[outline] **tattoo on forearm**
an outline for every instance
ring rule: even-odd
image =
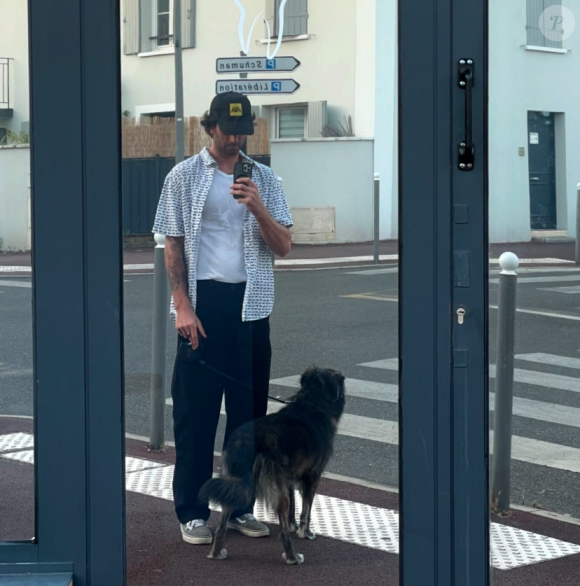
[[[176,291],[184,285],[186,293],[188,288],[187,286],[188,282],[183,247],[183,240],[179,240],[171,238],[167,242],[172,253],[167,257],[167,271],[172,291]]]

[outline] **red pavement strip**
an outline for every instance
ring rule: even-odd
[[[272,526],[272,538],[252,540],[235,533],[228,535],[229,559],[223,562],[210,561],[206,557],[209,548],[188,545],[182,541],[172,502],[134,493],[127,493],[127,549],[129,586],[161,586],[179,584],[214,586],[235,583],[241,586],[269,586],[275,581],[281,586],[308,583],[333,586],[356,584],[360,585],[399,584],[399,556],[322,537],[313,542],[297,542],[297,550],[306,555],[305,565],[298,567],[286,567],[281,560],[281,546],[276,538],[278,527]],[[22,540],[30,538],[34,530],[33,466],[0,458],[0,540]],[[507,571],[494,570],[492,586],[577,586],[580,581],[580,554]],[[345,482],[324,479],[320,488],[320,493],[379,507],[397,509],[398,495]],[[580,526],[519,512],[514,512],[512,519],[503,519],[501,523],[580,545]],[[126,455],[166,463],[173,463],[175,454],[171,447],[163,454],[150,454],[142,441],[126,440]],[[0,435],[17,432],[32,433],[32,421],[23,419],[0,418]],[[218,516],[213,514],[210,523],[215,524]]]
[[[295,268],[322,268],[320,265],[307,264],[310,259],[323,259],[348,258],[373,255],[373,243],[364,243],[309,245],[294,245],[286,260],[304,260],[300,265],[278,267],[280,271]],[[555,258],[570,261],[574,261],[574,243],[541,243],[523,242],[521,243],[511,243],[491,244],[490,249],[490,258],[497,258],[505,251],[513,252],[523,259],[544,258]],[[127,248],[124,252],[124,264],[129,265],[149,264],[153,263],[153,246],[140,248]],[[12,266],[31,267],[31,255],[28,251],[23,253],[0,253],[0,266]],[[386,255],[398,254],[398,240],[380,242],[380,255]],[[329,263],[322,266],[328,268],[335,268],[339,266],[356,266],[369,264],[368,261],[362,261],[345,263]],[[151,272],[151,269],[139,269],[130,271],[132,273]],[[6,272],[7,276],[16,276],[29,273],[10,272]]]

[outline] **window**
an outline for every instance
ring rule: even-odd
[[[150,119],[157,118],[161,118],[174,119],[175,117],[175,112],[173,111],[171,112],[160,112],[146,113],[142,113],[140,117],[140,121],[142,121],[146,118]]]
[[[173,0],[123,0],[123,51],[125,55],[140,55],[144,56],[167,53],[173,45],[174,4]],[[183,49],[194,48],[196,37],[196,16],[197,0],[181,0],[181,39]]]
[[[559,32],[564,32],[563,27],[562,8],[561,4],[554,3],[553,0],[527,0],[527,45],[539,47],[562,48],[562,40],[557,38]],[[550,35],[544,35],[540,26],[540,19],[542,14],[547,8],[551,8],[550,16],[552,21],[546,24],[550,30]]]
[[[277,111],[277,138],[284,139],[299,139],[305,137],[306,115],[306,107],[290,107],[288,108],[279,108]]]
[[[173,0],[153,0],[152,4],[154,13],[153,18],[152,37],[157,48],[167,47],[173,45]]]
[[[308,5],[307,0],[288,0],[285,7],[284,14],[283,36],[293,36],[306,35],[308,32]],[[279,17],[279,12],[282,0],[274,0],[274,36],[278,37],[280,33],[281,20]]]

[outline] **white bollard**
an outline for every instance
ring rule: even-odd
[[[155,234],[155,238],[154,277],[153,313],[152,350],[150,402],[150,450],[154,452],[163,451],[165,447],[165,435],[164,431],[165,417],[165,391],[166,357],[167,326],[168,310],[168,281],[164,259],[166,239],[164,235]]]
[[[516,297],[517,287],[517,275],[516,271],[519,265],[519,259],[514,253],[506,252],[499,259],[501,270],[499,278],[498,321],[495,400],[494,417],[494,436],[491,485],[491,492],[492,504],[501,512],[508,510],[510,505],[510,487],[511,465],[513,398],[515,342]]]
[[[380,173],[374,173],[374,196],[373,207],[374,229],[374,263],[378,265],[380,257],[379,255],[380,231]]]
[[[580,265],[580,183],[578,183],[577,188],[577,200],[576,219],[575,242],[575,263]]]

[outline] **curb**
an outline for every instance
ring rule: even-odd
[[[324,258],[277,260],[274,265],[274,269],[278,271],[301,270],[314,270],[326,268],[334,268],[373,267],[377,268],[397,264],[399,259],[399,255],[380,255],[378,264],[367,264],[373,261],[373,256]],[[520,265],[569,266],[575,265],[575,261],[557,258],[519,258]],[[22,266],[0,265],[0,275],[28,275],[32,273],[31,266]],[[144,263],[140,264],[124,264],[124,274],[133,273],[138,274],[144,271],[154,271],[154,263]],[[499,264],[499,259],[489,258],[489,265]]]

